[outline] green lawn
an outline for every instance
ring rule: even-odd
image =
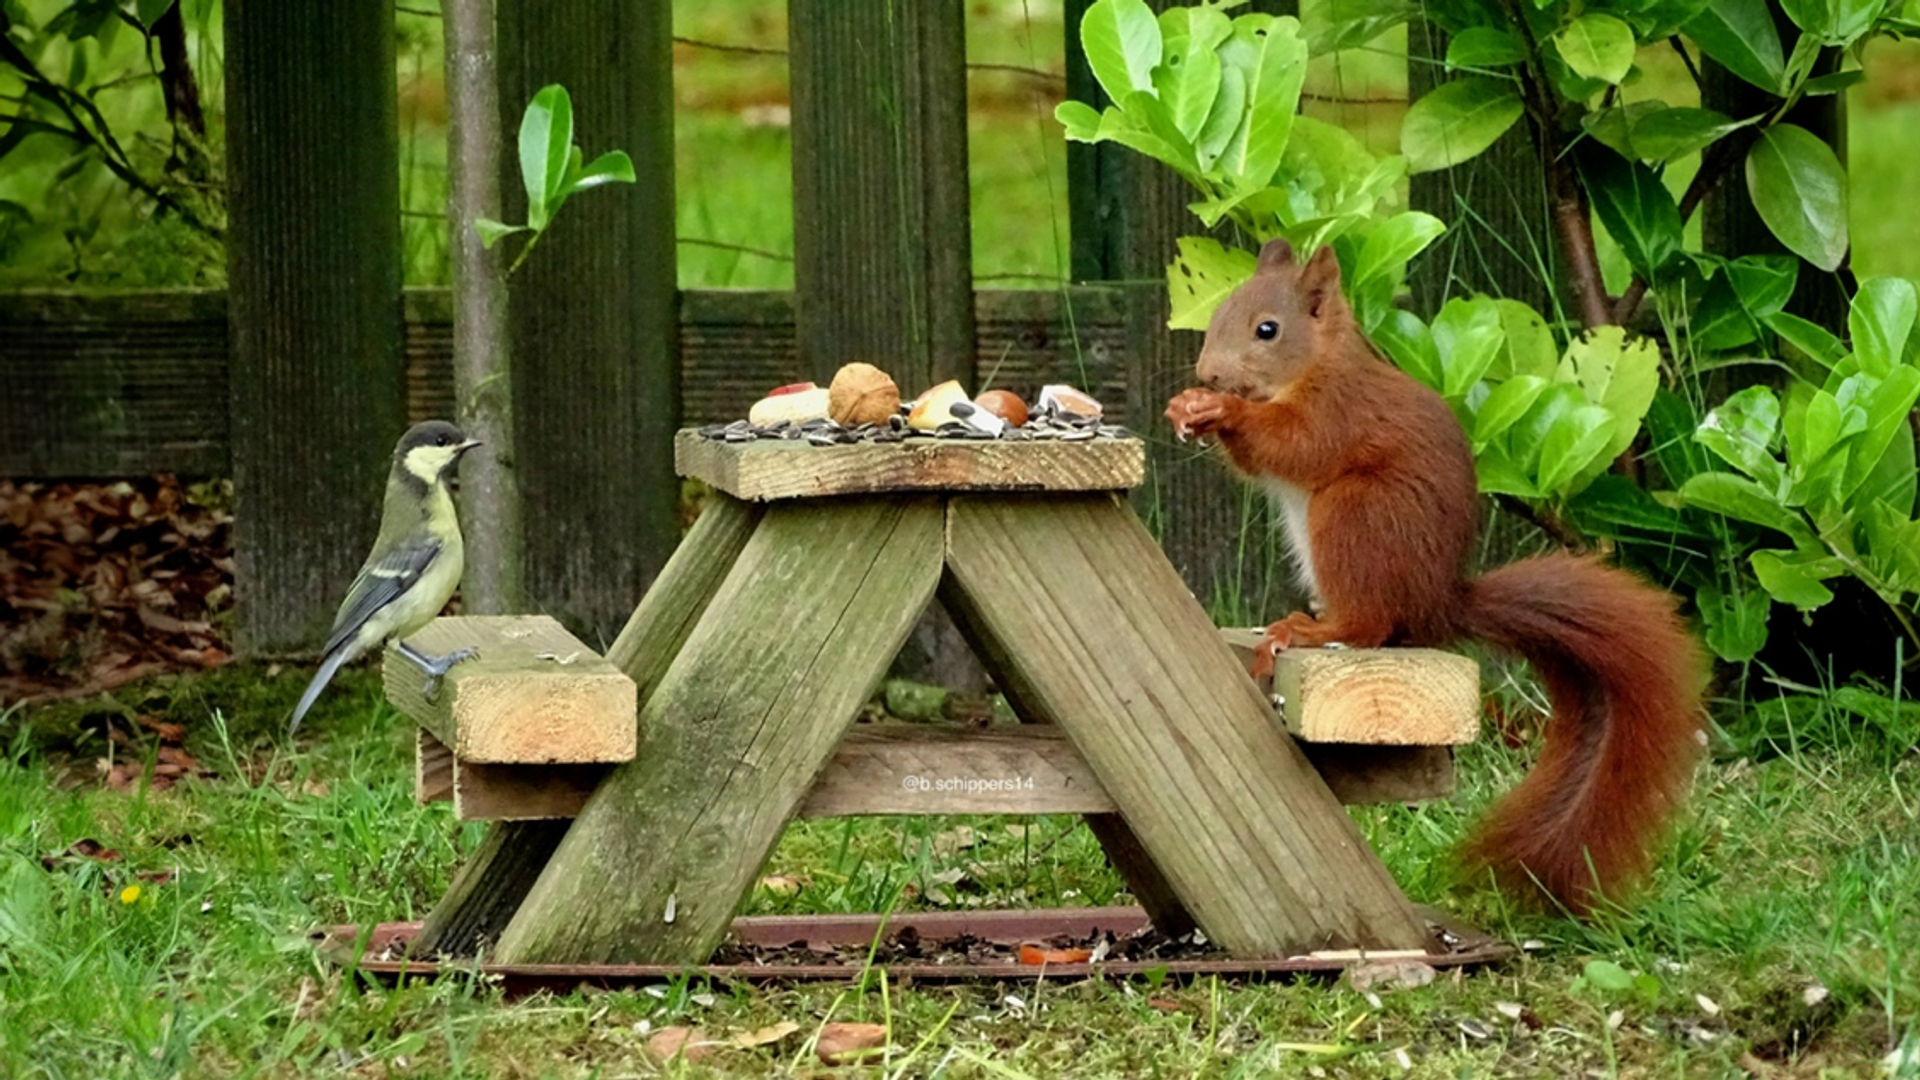
[[[927,987],[841,984],[754,988],[687,979],[649,990],[589,991],[503,1003],[493,987],[464,978],[392,989],[360,985],[316,958],[306,934],[323,925],[419,918],[480,831],[411,801],[411,734],[380,702],[370,673],[352,673],[327,696],[297,748],[273,738],[305,671],[244,668],[133,687],[99,703],[13,711],[0,726],[0,812],[0,1077],[394,1076],[616,1077],[656,1075],[645,1035],[674,1024],[726,1038],[787,1020],[799,1031],[774,1044],[665,1068],[666,1075],[808,1075],[819,1071],[807,1043],[823,1022],[849,1020],[891,1024],[891,1056],[864,1075],[973,1077],[1140,1076],[1703,1076],[1724,1075],[1872,1077],[1889,1048],[1920,1031],[1920,765],[1906,742],[1886,742],[1815,706],[1793,716],[1793,731],[1821,745],[1787,755],[1725,756],[1707,766],[1647,896],[1588,925],[1514,910],[1495,892],[1451,880],[1448,851],[1480,807],[1515,778],[1525,754],[1482,744],[1462,754],[1463,790],[1452,801],[1355,812],[1362,827],[1415,899],[1437,903],[1529,949],[1512,963],[1370,997],[1341,982],[1155,984],[1152,980]],[[1125,898],[1089,835],[1070,818],[820,821],[792,828],[766,871],[799,880],[799,892],[758,891],[750,911],[878,910],[891,906],[1087,904]],[[102,787],[95,759],[142,760],[153,748],[101,740],[107,718],[143,715],[188,725],[186,748],[207,774],[162,791]],[[1596,959],[1647,978],[1633,991],[1610,990],[1583,975]],[[118,862],[60,854],[85,838],[122,854]]]

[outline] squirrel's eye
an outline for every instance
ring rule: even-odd
[[[1272,340],[1277,337],[1279,329],[1277,322],[1270,320],[1261,322],[1256,328],[1256,336],[1262,340]]]

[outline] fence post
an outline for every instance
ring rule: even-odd
[[[672,73],[670,5],[659,3],[578,5],[560,0],[502,0],[498,10],[502,125],[515,133],[528,100],[545,84],[562,83],[572,96],[576,141],[590,158],[615,147],[631,154],[639,182],[611,185],[570,200],[539,247],[511,280],[514,429],[524,510],[527,588],[536,609],[552,614],[596,649],[610,644],[679,540],[679,483],[673,471],[672,438],[680,413],[677,331]],[[510,220],[524,220],[525,198],[515,154],[506,154],[503,188]]]
[[[1283,568],[1284,555],[1264,496],[1237,478],[1212,454],[1174,441],[1160,416],[1169,398],[1192,383],[1201,334],[1168,330],[1169,304],[1164,270],[1176,253],[1176,238],[1205,231],[1186,207],[1197,196],[1169,169],[1117,144],[1068,145],[1067,172],[1073,280],[1117,282],[1129,292],[1129,323],[1125,348],[1128,390],[1125,419],[1147,442],[1147,483],[1135,494],[1136,505],[1196,597],[1220,618],[1269,622],[1302,601]],[[1067,98],[1103,108],[1109,103],[1092,74],[1080,43],[1079,24],[1092,0],[1067,0],[1065,8]],[[1273,14],[1292,13],[1297,5],[1266,0],[1252,7]],[[1154,0],[1156,10],[1171,5]]]
[[[964,9],[961,0],[789,0],[793,170],[796,345],[802,370],[824,385],[842,364],[857,360],[873,363],[895,375],[905,396],[952,378],[976,392]],[[896,670],[901,675],[964,690],[982,689],[986,676],[943,611],[935,610],[917,626]]]
[[[405,422],[393,5],[375,0],[272,0],[228,5],[225,16],[228,177],[231,458],[236,487],[237,649],[245,656],[275,655],[315,648],[322,642],[348,584],[375,536],[388,458]]]
[[[1561,263],[1554,242],[1543,170],[1527,121],[1523,118],[1482,154],[1460,165],[1411,177],[1410,207],[1433,214],[1448,224],[1448,232],[1413,262],[1410,282],[1415,309],[1429,319],[1450,296],[1481,293],[1521,300],[1550,318],[1564,306],[1565,294],[1553,286],[1561,279]],[[1417,16],[1408,22],[1408,99],[1415,102],[1446,79],[1443,63],[1448,42],[1444,31]]]

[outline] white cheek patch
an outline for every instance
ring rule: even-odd
[[[1296,577],[1315,599],[1321,598],[1314,569],[1308,516],[1310,493],[1292,484],[1272,478],[1264,478],[1262,482],[1267,489],[1274,506],[1280,511],[1290,553],[1294,564]]]
[[[411,474],[428,484],[436,482],[445,466],[452,460],[457,451],[455,447],[421,446],[409,451],[405,459],[405,466]]]

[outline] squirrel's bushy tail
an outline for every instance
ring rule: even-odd
[[[1493,807],[1468,843],[1467,855],[1512,887],[1534,883],[1577,914],[1646,872],[1649,850],[1684,792],[1701,747],[1706,661],[1668,594],[1593,558],[1555,554],[1501,567],[1468,584],[1459,630],[1527,660],[1548,691],[1552,711],[1538,763],[1521,784]]]

